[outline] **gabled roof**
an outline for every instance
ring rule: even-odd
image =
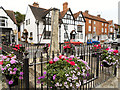
[[[36,19],[40,21],[41,21],[44,16],[48,14],[51,10],[52,9],[46,9],[38,7],[36,7],[29,5],[30,8],[35,18]]]
[[[108,23],[106,20],[100,17],[91,15],[84,12],[83,11],[83,16],[86,18],[98,21],[106,23]]]
[[[82,11],[80,11],[74,14],[74,18],[77,19],[77,18],[81,13],[85,22],[86,22],[85,17],[83,15]]]
[[[17,23],[14,12],[9,10],[6,10],[7,13],[14,23],[17,24]]]
[[[0,9],[1,7],[5,12],[15,24],[17,24],[14,12],[10,10],[5,10],[1,5]]]
[[[70,8],[68,8],[65,10],[60,12],[60,16],[59,19],[62,19],[64,17],[68,10],[70,11],[73,17],[73,19],[75,19],[72,12]]]

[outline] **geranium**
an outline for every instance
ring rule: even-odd
[[[0,57],[2,60],[2,67],[1,65],[2,74],[6,76],[8,83],[8,84],[12,85],[11,84],[15,83],[15,79],[17,78],[18,79],[23,79],[22,65],[21,63],[15,60],[16,59],[16,55],[15,55],[12,53],[5,56],[3,55],[0,55]],[[8,77],[10,78],[7,78]]]
[[[102,48],[100,44],[96,45],[94,45],[92,50],[94,51],[92,52],[97,52],[101,50],[101,48]]]
[[[52,88],[53,87],[68,88],[79,88],[81,85],[83,81],[84,79],[85,81],[85,77],[89,76],[89,72],[90,68],[87,63],[87,62],[84,61],[84,62],[78,58],[73,56],[73,55],[70,57],[68,57],[61,55],[57,57],[54,57],[56,58],[50,60],[48,64],[45,65],[48,67],[44,68],[45,72],[43,73],[44,75],[39,77],[37,83],[42,83],[46,85],[47,83],[48,85],[48,86]]]
[[[105,63],[109,66],[116,65],[114,66],[118,66],[119,63],[116,57],[120,57],[120,52],[117,50],[111,49],[113,48],[108,47],[105,51],[104,49],[103,52],[101,55],[102,59],[101,58],[101,62],[103,65],[103,67]]]

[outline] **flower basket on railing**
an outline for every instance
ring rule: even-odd
[[[101,55],[101,62],[102,66],[106,67],[110,67],[114,65],[117,66],[118,66],[119,63],[117,58],[120,57],[120,52],[118,50],[112,49],[110,48],[112,47],[108,47],[105,51],[104,49],[103,52]]]
[[[39,77],[37,82],[38,84],[41,83],[44,85],[46,85],[47,84],[49,88],[54,88],[58,89],[59,88],[63,89],[67,88],[71,89],[69,88],[73,89],[71,88],[78,88],[85,82],[86,82],[88,75],[89,77],[89,72],[90,68],[87,63],[87,62],[82,60],[82,59],[77,58],[79,57],[75,57],[72,55],[69,57],[61,55],[58,57],[53,58],[55,59],[51,59],[47,65],[47,68],[46,66],[44,70],[46,71],[42,74],[44,75]]]
[[[99,43],[98,45],[94,45],[92,49],[92,57],[97,57],[97,55],[100,51],[101,53],[101,45]]]

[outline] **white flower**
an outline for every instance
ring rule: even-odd
[[[58,85],[61,86],[62,86],[62,84]]]
[[[73,70],[73,73],[75,73],[77,72]]]
[[[79,83],[81,86],[81,81],[79,79]]]
[[[78,83],[76,83],[76,87],[80,87],[80,84]]]
[[[69,76],[69,74],[64,74],[67,76]]]
[[[70,78],[67,78],[67,81],[71,82]]]
[[[83,69],[83,72],[85,72],[85,69]]]
[[[77,70],[77,68],[74,69]]]
[[[72,83],[70,83],[70,87],[72,87]]]
[[[68,82],[64,82],[64,85],[68,84],[66,83]]]
[[[83,83],[86,83],[87,81],[88,80],[83,80]]]
[[[74,65],[77,66],[77,64]]]
[[[69,88],[68,84],[67,86],[66,84],[66,88]]]
[[[105,58],[108,59],[108,57]]]
[[[11,64],[7,64],[6,67],[9,67],[10,65]]]
[[[80,75],[80,72],[78,72],[77,75]]]

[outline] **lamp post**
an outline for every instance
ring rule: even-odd
[[[37,25],[37,42],[39,42],[39,21],[37,19],[35,22]]]

